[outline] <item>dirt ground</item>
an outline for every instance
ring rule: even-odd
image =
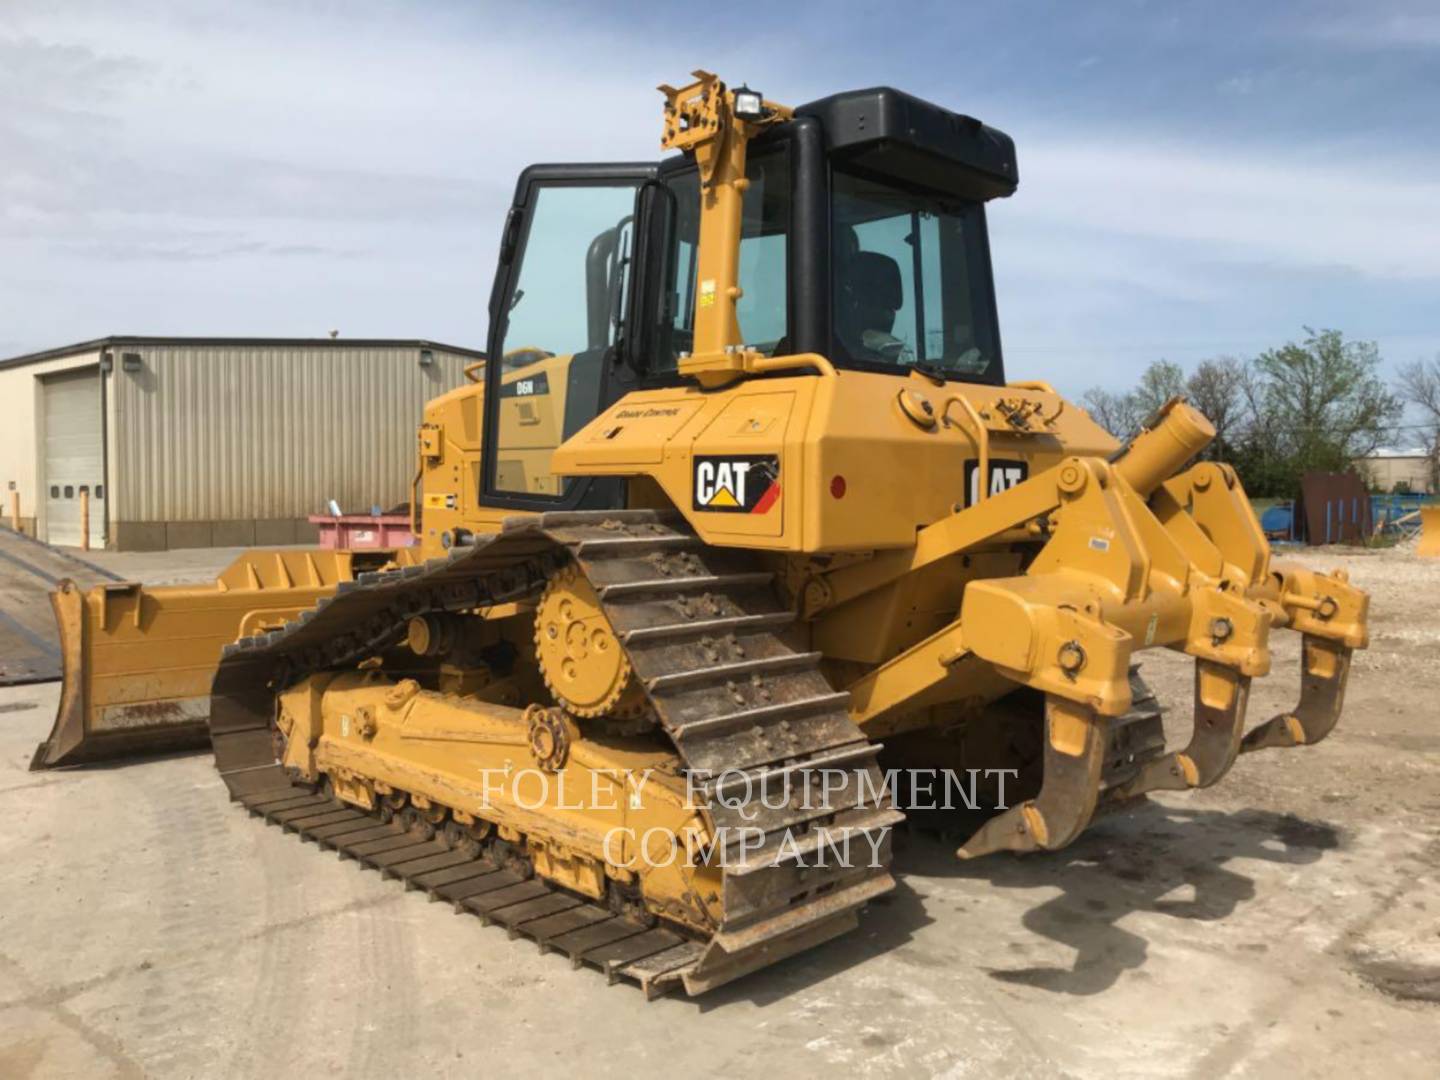
[[[1440,562],[1398,552],[1317,550],[1298,557],[1323,569],[1342,565],[1372,596],[1372,649],[1358,655],[1342,726],[1319,748],[1247,755],[1221,786],[1193,795],[1162,795],[1132,815],[1104,820],[1064,853],[959,864],[937,839],[908,837],[897,856],[901,888],[868,910],[860,932],[701,999],[645,1002],[639,993],[520,943],[253,821],[227,802],[207,757],[189,755],[112,768],[29,775],[24,769],[54,710],[55,684],[0,690],[0,1076],[540,1075],[563,1071],[626,1076],[706,1074],[1156,1077],[1384,1075],[1433,1078],[1440,1070]],[[1252,719],[1291,705],[1298,672],[1298,639],[1277,634],[1274,677],[1255,683]],[[1187,716],[1191,669],[1180,657],[1157,655],[1143,667],[1165,703]],[[176,559],[116,568],[129,576],[173,576]],[[1178,716],[1168,722],[1172,742],[1184,736]]]

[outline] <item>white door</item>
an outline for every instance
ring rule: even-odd
[[[101,547],[105,517],[103,462],[98,368],[93,367],[44,378],[44,480],[46,540],[55,545],[80,546],[81,491],[89,492],[90,546]]]

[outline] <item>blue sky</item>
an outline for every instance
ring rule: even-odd
[[[1149,360],[1248,354],[1298,336],[1305,323],[1377,341],[1391,365],[1440,353],[1440,6],[1427,3],[967,3],[678,6],[326,2],[40,3],[0,0],[0,357],[109,333],[398,336],[483,346],[495,244],[517,172],[530,161],[652,158],[658,150],[660,96],[653,89],[702,65],[793,105],[843,88],[888,83],[985,120],[1017,138],[1022,185],[989,213],[1010,377],[1050,379],[1072,394],[1094,384],[1123,388]]]

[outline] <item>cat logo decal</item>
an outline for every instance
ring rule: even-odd
[[[1028,479],[1028,464],[1022,460],[1010,460],[992,459],[989,463],[989,475],[987,487],[987,495],[992,496],[999,495],[1018,485]],[[976,505],[979,500],[979,473],[978,462],[971,460],[966,463],[965,469],[964,506],[969,507]]]
[[[772,455],[737,455],[733,456],[701,455],[694,459],[692,508],[696,511],[764,514],[778,502],[780,492],[778,456]]]

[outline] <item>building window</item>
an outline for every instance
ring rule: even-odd
[[[73,485],[66,485],[64,488],[64,496],[66,499],[70,499],[74,498],[74,489]]]
[[[52,485],[50,488],[50,497],[56,499],[60,498],[60,488],[56,485]]]

